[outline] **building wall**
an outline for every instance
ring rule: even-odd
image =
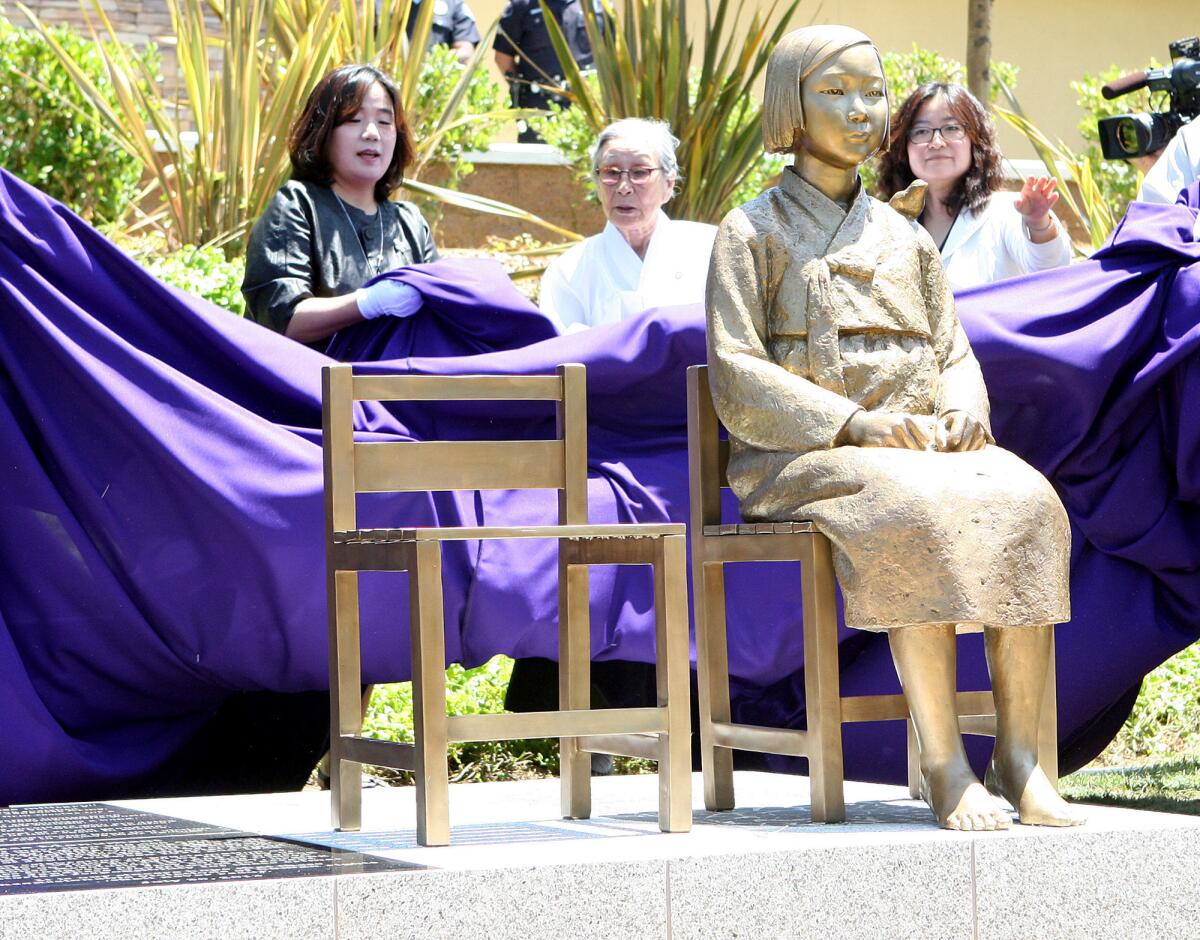
[[[150,0],[144,3],[137,0],[104,0],[102,7],[116,29],[120,39],[139,46],[153,40],[157,42],[162,55],[163,73],[167,76],[174,74],[175,64],[173,48],[161,40],[172,34],[171,19],[166,0]],[[43,22],[53,25],[65,24],[73,26],[85,35],[89,34],[88,22],[90,17],[83,12],[86,4],[91,20],[96,21],[89,5],[75,0],[26,0],[25,4]],[[27,19],[13,5],[6,10],[10,21],[18,25],[27,25]],[[105,30],[97,24],[97,32],[104,36]]]
[[[993,9],[993,58],[1019,66],[1018,94],[1027,113],[1046,132],[1078,145],[1076,126],[1083,116],[1067,83],[1115,64],[1129,70],[1143,67],[1153,57],[1165,62],[1169,40],[1200,32],[1200,7],[1195,0],[1142,0],[1138,4],[1100,0],[996,0]],[[960,61],[965,58],[968,0],[924,0],[907,4],[873,0],[803,0],[794,19],[797,27],[813,22],[844,23],[868,32],[884,51],[908,51],[914,43]],[[168,34],[171,24],[165,0],[104,0],[105,10],[128,40],[142,42]],[[49,22],[83,23],[79,0],[27,0],[27,5]],[[469,0],[483,29],[500,15],[506,0]],[[1032,156],[1023,140],[1004,129],[1002,139],[1012,156]],[[704,0],[688,0],[688,17],[697,30],[704,16]],[[164,47],[164,72],[170,69],[170,50]],[[769,0],[749,0],[751,5],[767,8]],[[15,22],[24,22],[15,8],[8,12]],[[624,0],[613,0],[619,10]]]
[[[1165,62],[1169,40],[1200,32],[1200,9],[1194,0],[1144,0],[1137,6],[1109,1],[1059,0],[1056,4],[1026,0],[997,0],[993,9],[993,58],[1010,62],[1019,67],[1018,95],[1027,113],[1041,129],[1077,148],[1082,143],[1075,128],[1083,117],[1068,82],[1115,64],[1130,71],[1144,66],[1153,57]],[[907,5],[868,0],[811,0],[802,4],[793,24],[797,27],[813,22],[846,23],[869,33],[884,51],[907,51],[914,43],[960,61],[965,57],[967,0],[927,0]],[[597,230],[603,221],[597,207],[585,201],[566,167],[497,165],[479,165],[478,172],[464,181],[463,189],[524,206],[569,229],[585,233]],[[105,0],[105,9],[125,40],[137,43],[160,39],[170,34],[170,19],[165,0]],[[447,247],[473,245],[479,241],[478,215],[447,207],[439,225],[439,239]],[[38,16],[51,23],[86,24],[78,0],[25,0]],[[1004,152],[1015,159],[1035,156],[1022,136],[1002,125],[999,131]],[[483,31],[499,16],[506,0],[469,0]],[[494,216],[488,220],[487,232],[502,237],[513,237],[525,228],[519,223]],[[687,0],[689,19],[694,32],[704,20],[703,0]],[[171,84],[174,64],[170,46],[161,42],[165,80]],[[11,6],[7,12],[14,22],[23,23],[25,18]],[[515,140],[515,131],[500,136],[501,140]],[[747,0],[763,8],[769,0]]]
[[[993,58],[1019,66],[1018,95],[1026,112],[1042,130],[1075,146],[1080,143],[1075,125],[1084,117],[1068,84],[1088,72],[1095,74],[1114,64],[1131,71],[1145,66],[1152,57],[1166,62],[1168,42],[1200,32],[1200,5],[1194,0],[1143,0],[1137,4],[1107,0],[995,0],[992,15]],[[905,4],[883,0],[803,0],[793,20],[796,28],[813,23],[841,23],[859,28],[872,37],[883,51],[909,51],[914,43],[961,62],[966,58],[967,0],[922,0]],[[482,25],[489,23],[501,12],[506,0],[468,0]],[[1034,156],[1022,137],[1003,128],[1001,137],[1007,152],[1016,157]],[[704,0],[688,0],[688,17],[694,31],[704,19]],[[769,0],[749,0],[750,4],[766,9]],[[624,0],[613,0],[619,11]]]

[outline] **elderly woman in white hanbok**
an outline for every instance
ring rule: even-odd
[[[671,198],[679,175],[675,151],[677,142],[664,122],[634,118],[616,121],[601,132],[592,151],[592,169],[607,222],[603,231],[572,247],[552,263],[541,280],[540,309],[566,332],[617,322],[655,307],[703,302],[706,277],[716,229],[713,225],[668,219],[662,208]]]
[[[601,132],[591,152],[592,169],[607,222],[603,231],[573,246],[551,263],[543,277],[540,292],[540,308],[565,334],[617,322],[657,307],[702,303],[716,226],[669,219],[662,208],[672,197],[679,175],[675,149],[678,143],[664,121],[630,118],[614,122]],[[618,707],[654,704],[656,682],[653,665],[611,660],[592,664],[592,692],[594,703]],[[538,711],[557,707],[557,664],[543,659],[517,659],[506,695],[506,707],[515,711]],[[604,774],[611,769],[611,757],[593,754],[593,770]]]

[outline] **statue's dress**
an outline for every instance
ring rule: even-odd
[[[859,408],[930,415],[963,409],[987,426],[989,407],[983,379],[957,316],[936,248],[928,236],[887,205],[859,191],[847,212],[788,169],[779,185],[725,216],[717,236],[707,290],[709,359],[715,404],[732,442],[728,476],[747,520],[811,519],[831,540],[848,625],[870,630],[929,623],[1014,626],[1056,623],[1069,619],[1068,567],[1070,536],[1065,510],[1049,482],[1019,458],[991,443],[980,451],[954,453],[834,445],[843,426]]]

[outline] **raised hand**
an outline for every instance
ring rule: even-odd
[[[1051,177],[1030,177],[1025,180],[1020,194],[1015,204],[1016,209],[1022,216],[1026,226],[1031,234],[1036,234],[1049,228],[1051,224],[1049,213],[1060,197],[1057,191],[1057,181]]]

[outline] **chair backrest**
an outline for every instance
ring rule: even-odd
[[[587,525],[587,446],[586,371],[582,364],[560,365],[553,376],[498,376],[354,375],[352,365],[342,364],[323,367],[323,443],[326,516],[331,532],[356,529],[356,493],[508,489],[559,489],[559,523]],[[549,440],[355,442],[352,403],[365,400],[382,401],[552,401],[556,403],[556,438]]]
[[[727,468],[729,456],[729,442],[719,437],[720,423],[713,404],[706,365],[693,365],[687,370],[690,523],[694,532],[703,532],[704,526],[721,525],[721,488],[728,487]]]

